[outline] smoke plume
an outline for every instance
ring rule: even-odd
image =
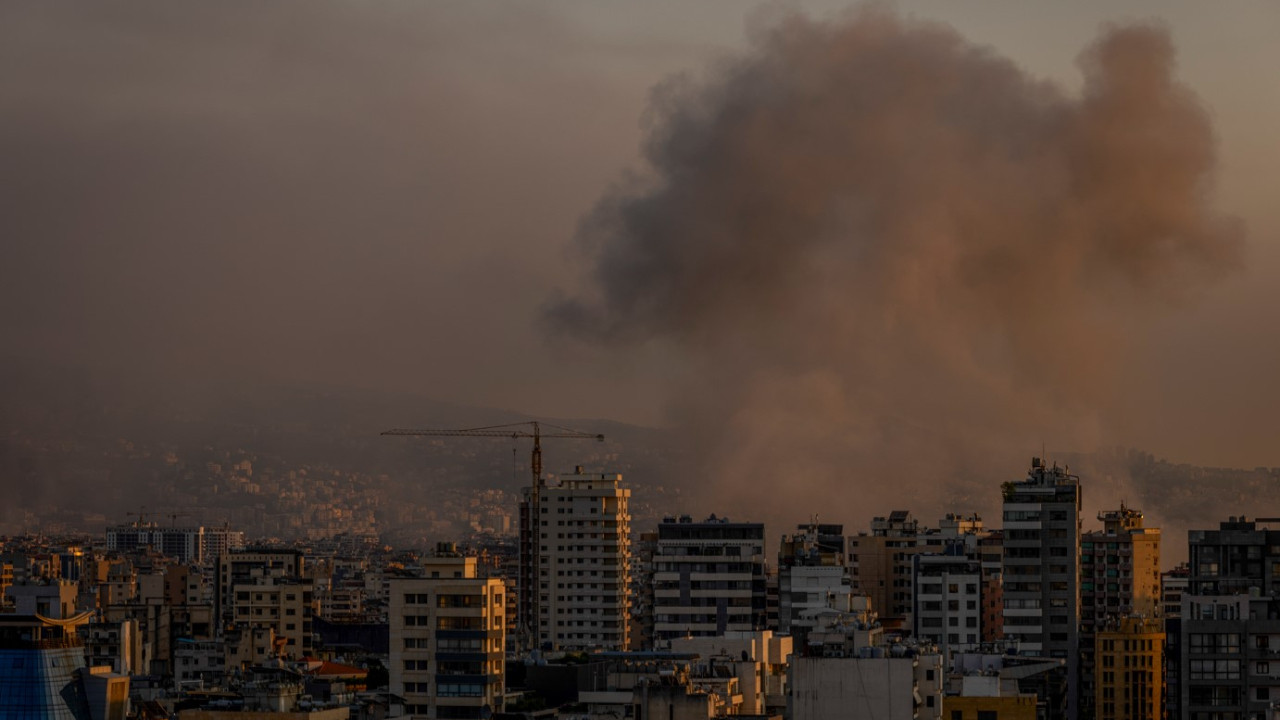
[[[1078,59],[1084,83],[1073,92],[1034,77],[988,48],[969,43],[953,30],[872,7],[826,22],[795,14],[767,18],[752,29],[749,50],[695,79],[677,76],[655,89],[647,118],[646,168],[612,187],[581,223],[578,240],[593,264],[584,295],[553,299],[546,314],[555,327],[620,352],[655,346],[676,357],[681,379],[672,380],[671,418],[690,442],[689,486],[703,489],[705,509],[754,514],[767,507],[788,524],[816,514],[850,523],[899,507],[922,512],[995,508],[1000,481],[1017,478],[1043,442],[1063,450],[1116,441],[1109,432],[1126,399],[1117,379],[1146,322],[1195,297],[1195,290],[1236,267],[1243,242],[1239,223],[1210,207],[1215,151],[1209,116],[1192,92],[1174,79],[1174,48],[1166,30],[1144,25],[1106,28]]]

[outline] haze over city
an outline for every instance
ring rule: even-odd
[[[800,517],[833,504],[859,517],[886,510],[896,497],[929,507],[997,505],[953,489],[957,479],[985,488],[1022,472],[1028,456],[1132,446],[1178,463],[1245,468],[1276,465],[1277,288],[1276,185],[1280,91],[1263,72],[1275,64],[1276,6],[1249,2],[1226,13],[1195,3],[1074,4],[1070,7],[912,2],[867,7],[832,3],[679,5],[282,3],[255,7],[127,2],[106,7],[51,3],[6,6],[0,26],[0,302],[9,366],[70,369],[84,396],[218,408],[246,386],[360,389],[554,418],[598,418],[670,429],[686,460],[665,483],[691,492],[732,490],[732,513]],[[416,421],[399,415],[347,429],[352,435]],[[1122,482],[1087,501],[1105,507],[1125,494]],[[573,449],[563,448],[553,472],[574,465]]]

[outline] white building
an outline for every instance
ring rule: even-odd
[[[798,644],[803,645],[818,611],[841,608],[848,609],[853,592],[845,554],[845,539],[842,525],[819,524],[815,521],[798,527],[796,535],[783,536],[778,559],[779,603],[778,629],[795,637]]]
[[[621,486],[622,475],[614,473],[587,474],[580,465],[574,474],[560,475],[558,484],[541,488],[539,535],[539,583],[538,624],[539,646],[557,649],[584,649],[627,650],[630,646],[629,617],[630,603],[630,490]]]
[[[915,636],[938,646],[944,657],[955,651],[972,649],[981,643],[982,605],[981,601],[982,573],[980,562],[962,555],[939,555],[925,554],[915,556],[915,590],[913,618]]]
[[[389,677],[391,693],[405,699],[405,714],[423,718],[482,718],[501,710],[504,689],[505,587],[502,579],[478,577],[475,557],[443,556],[423,559],[422,577],[391,579],[389,620],[391,637]]]

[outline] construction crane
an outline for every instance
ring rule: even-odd
[[[603,434],[584,432],[554,425],[532,421],[518,423],[453,430],[425,429],[395,429],[384,431],[381,435],[404,436],[479,437],[520,439],[530,437],[533,441],[530,464],[531,480],[529,495],[529,519],[530,547],[526,551],[524,542],[520,543],[521,553],[527,553],[527,577],[525,562],[521,562],[521,580],[519,589],[522,594],[521,604],[527,607],[527,611],[521,612],[519,632],[523,637],[527,650],[536,647],[538,635],[539,607],[537,585],[539,581],[539,551],[540,495],[545,482],[543,478],[541,440],[545,438],[570,439],[593,439],[602,443],[605,438]],[[543,432],[543,426],[552,428],[552,432]]]
[[[170,518],[171,526],[177,528],[177,519],[180,517],[190,517],[192,514],[188,512],[172,512],[168,513],[164,513],[164,517]]]
[[[135,527],[140,529],[146,526],[146,519],[148,515],[155,515],[155,513],[149,513],[146,506],[144,505],[139,507],[139,512],[126,512],[125,515],[138,518],[134,523]]]

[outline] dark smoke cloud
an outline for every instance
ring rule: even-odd
[[[1015,478],[1043,442],[1066,450],[1108,441],[1108,418],[1125,397],[1115,381],[1147,320],[1195,297],[1195,290],[1236,267],[1243,242],[1240,224],[1210,207],[1215,154],[1209,116],[1192,93],[1173,78],[1174,48],[1166,30],[1144,25],[1107,28],[1079,57],[1084,87],[1076,93],[1034,78],[988,48],[975,46],[947,27],[908,20],[874,7],[828,22],[794,14],[769,18],[754,28],[749,51],[714,68],[704,79],[674,78],[654,92],[644,153],[651,171],[626,179],[604,196],[580,226],[579,240],[594,260],[593,282],[584,296],[556,299],[547,312],[552,323],[590,341],[626,351],[648,342],[672,346],[693,379],[674,382],[671,411],[698,462],[689,469],[710,508],[754,513],[767,506],[789,524],[816,512],[848,522],[900,506],[922,512],[995,507],[999,481]]]

